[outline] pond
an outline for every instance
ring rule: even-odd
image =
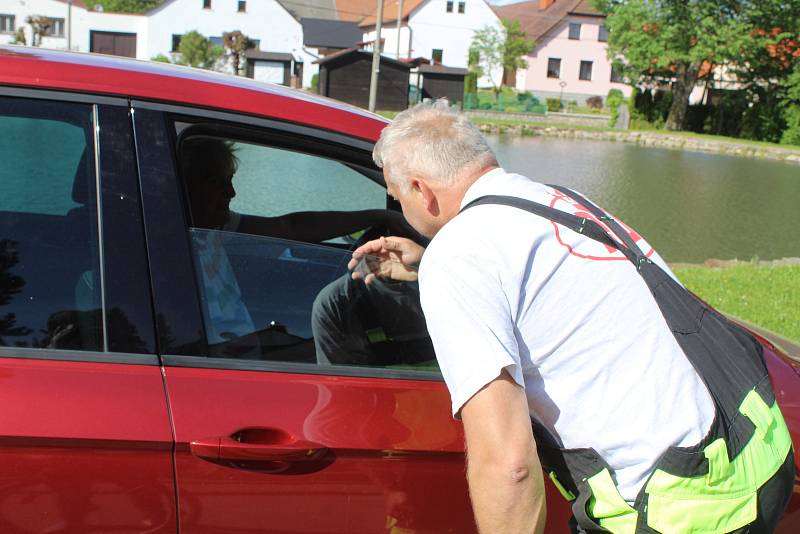
[[[537,137],[501,136],[488,136],[500,163],[506,170],[521,173],[537,181],[562,185],[576,189],[636,229],[670,262],[702,262],[708,258],[749,260],[756,258],[762,260],[800,256],[800,165],[740,157],[647,147],[615,142]]]

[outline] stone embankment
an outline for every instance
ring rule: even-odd
[[[800,150],[775,146],[744,143],[697,137],[645,131],[597,131],[555,126],[544,126],[524,124],[499,124],[485,123],[478,125],[482,132],[495,134],[506,133],[527,136],[548,136],[564,138],[612,141],[636,144],[642,146],[668,148],[767,159],[800,164]]]

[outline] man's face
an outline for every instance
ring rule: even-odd
[[[407,188],[400,188],[391,177],[391,173],[386,169],[384,169],[384,175],[387,185],[387,193],[393,198],[400,203],[404,217],[413,228],[425,237],[432,238],[441,226],[436,216],[428,208],[428,203],[420,188],[412,186]],[[413,182],[412,178],[409,182]]]
[[[190,206],[192,214],[194,225],[203,228],[221,228],[228,220],[230,212],[229,208],[230,202],[236,194],[232,184],[234,169],[228,166],[223,168],[203,170],[199,175],[188,177]]]

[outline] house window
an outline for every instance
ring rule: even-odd
[[[238,6],[237,11],[241,13],[247,12],[246,11],[246,0],[239,0],[238,2]]]
[[[172,34],[172,41],[171,52],[179,52],[180,44],[182,36],[181,34]]]
[[[452,13],[453,11],[453,0],[448,0],[446,3],[446,10],[448,13]]]
[[[45,33],[46,36],[55,37],[64,37],[65,33],[65,18],[49,18],[50,24]]]
[[[569,23],[569,39],[574,40],[580,40],[581,27],[581,23]]]
[[[560,78],[560,71],[561,59],[557,58],[548,58],[547,75],[548,78]]]
[[[15,30],[15,16],[3,14],[4,15],[0,15],[0,33],[13,33]]]
[[[211,9],[211,0],[203,0],[203,9]]]
[[[603,42],[607,42],[608,40],[608,32],[607,28],[603,25],[599,26],[598,41]]]
[[[465,13],[465,3],[464,1],[460,1],[458,4],[458,13],[463,14]]]
[[[443,49],[433,49],[432,52],[432,59],[434,64],[441,64],[443,59]]]
[[[593,61],[581,61],[580,65],[579,80],[591,81],[592,77],[592,71]]]
[[[612,64],[610,79],[611,82],[618,83],[623,83],[622,69],[616,65]]]

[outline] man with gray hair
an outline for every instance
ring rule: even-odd
[[[387,261],[366,277],[414,278],[414,272],[401,267],[418,265],[422,307],[444,379],[451,393],[453,416],[463,420],[468,457],[467,476],[477,525],[483,533],[542,532],[545,520],[542,464],[559,491],[573,503],[573,532],[740,532],[772,531],[791,494],[793,468],[788,430],[779,422],[768,461],[746,448],[762,446],[748,442],[740,454],[760,459],[743,470],[724,452],[740,446],[721,439],[716,417],[724,408],[711,384],[727,386],[726,377],[710,376],[696,355],[687,351],[652,295],[647,273],[658,269],[660,285],[688,295],[660,257],[645,240],[576,193],[556,186],[546,186],[500,168],[486,140],[464,115],[439,103],[428,103],[403,111],[382,133],[373,153],[377,165],[383,168],[389,194],[399,201],[407,221],[431,241],[427,249],[403,238],[387,237],[367,243],[354,252],[351,269],[367,254]],[[753,515],[741,513],[743,502],[733,505],[733,495],[747,494]],[[759,399],[751,399],[761,412],[775,410]]]

